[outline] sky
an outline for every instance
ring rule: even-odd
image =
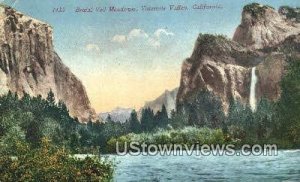
[[[240,22],[242,9],[244,5],[254,2],[247,0],[42,0],[0,0],[2,2],[12,6],[23,13],[50,24],[54,30],[54,47],[62,60],[83,83],[86,89],[93,108],[98,112],[106,112],[118,107],[122,107],[139,109],[146,102],[154,99],[163,93],[166,89],[170,90],[179,87],[182,62],[191,55],[196,40],[199,33],[221,34],[231,38],[236,28]],[[282,5],[288,5],[293,7],[300,6],[300,0],[256,0],[256,2],[277,8]],[[94,12],[97,7],[111,7],[132,7],[139,10],[136,12]],[[218,5],[223,8],[217,9],[196,10],[191,8],[194,4]],[[142,11],[141,6],[156,7],[166,7],[166,11]],[[179,11],[169,10],[170,5],[180,5],[189,7],[187,11]],[[94,8],[92,13],[75,12],[78,7],[81,9],[86,8]],[[54,8],[64,7],[65,12],[53,12]]]

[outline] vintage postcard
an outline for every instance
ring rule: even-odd
[[[300,181],[300,0],[102,0],[0,0],[0,182],[111,181],[123,182],[168,181],[292,181]]]

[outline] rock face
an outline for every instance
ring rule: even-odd
[[[20,97],[25,92],[33,96],[40,95],[45,98],[50,90],[52,90],[57,100],[61,100],[65,103],[69,110],[71,115],[78,118],[81,121],[85,121],[95,118],[95,113],[91,106],[84,87],[79,79],[64,65],[54,49],[52,39],[52,28],[47,24],[24,15],[8,7],[0,7],[0,44],[1,48],[0,53],[0,94],[4,94],[10,90],[17,93]]]
[[[281,42],[285,40],[288,36],[298,34],[300,33],[300,25],[296,19],[290,17],[288,11],[289,9],[283,7],[279,9],[279,13],[274,9],[270,7],[257,4],[251,4],[246,6],[245,5],[242,15],[242,22],[238,27],[234,35],[233,40],[249,48],[255,49],[259,49],[271,46],[274,46]]]
[[[146,108],[150,108],[151,109],[156,113],[161,110],[163,105],[165,105],[169,117],[171,116],[171,112],[172,110],[176,110],[176,97],[178,92],[178,88],[176,88],[172,90],[171,91],[167,90],[161,95],[157,98],[155,100],[151,101],[145,103],[144,107],[139,110],[138,115],[141,116],[142,110],[142,109]]]
[[[241,24],[237,28],[232,41],[222,36],[204,35],[200,35],[196,42],[194,50],[190,58],[186,59],[183,63],[182,68],[180,88],[177,97],[177,110],[184,110],[186,102],[193,102],[192,98],[203,89],[211,93],[221,101],[224,113],[227,113],[230,101],[233,99],[245,104],[249,103],[251,76],[251,71],[253,67],[257,68],[255,73],[258,80],[255,89],[257,99],[264,97],[271,100],[277,100],[280,96],[280,82],[284,74],[288,59],[288,57],[293,56],[299,57],[300,47],[300,25],[296,18],[288,17],[286,12],[282,7],[277,13],[273,8],[256,4],[246,5],[243,11]]]
[[[134,110],[130,108],[121,108],[119,107],[115,109],[110,112],[101,113],[99,114],[100,120],[106,121],[108,116],[109,115],[110,115],[112,120],[116,122],[120,122],[123,123],[130,118],[131,112]]]

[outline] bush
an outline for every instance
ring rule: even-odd
[[[48,140],[44,138],[41,143],[40,148],[34,149],[30,149],[26,143],[18,143],[18,155],[12,157],[8,155],[4,155],[0,157],[0,181],[14,181],[12,182],[21,181],[108,181],[112,178],[113,170],[111,162],[102,160],[98,157],[90,158],[88,157],[82,160],[79,160],[71,157],[67,151],[63,149],[59,149],[53,146]]]
[[[185,127],[187,128],[172,130],[161,130],[154,133],[130,134],[116,138],[111,139],[107,142],[107,146],[110,152],[116,153],[116,143],[119,142],[119,151],[123,151],[125,142],[127,142],[127,146],[131,142],[137,142],[140,144],[144,143],[147,144],[159,144],[163,145],[164,144],[168,145],[175,144],[189,145],[196,144],[221,144],[225,143],[226,138],[221,129],[200,128],[192,127]]]

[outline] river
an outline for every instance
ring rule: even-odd
[[[250,181],[277,181],[279,182],[286,181],[290,182],[295,181],[300,181],[300,150],[283,150],[278,152],[278,156],[199,156],[193,155],[189,156],[185,154],[184,156],[129,156],[131,155],[121,156],[111,155],[108,157],[116,162],[116,169],[114,177],[114,181],[121,182],[127,182],[140,181],[144,182],[151,181],[176,181],[180,182],[201,181],[241,181],[245,182]]]

